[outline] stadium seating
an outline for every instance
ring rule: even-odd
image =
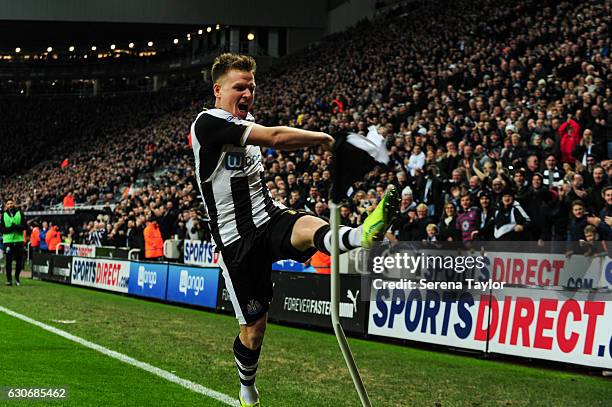
[[[376,170],[358,185],[356,197],[347,204],[345,224],[359,224],[389,182],[404,191],[403,218],[394,226],[392,238],[426,240],[425,227],[430,223],[460,228],[453,215],[444,214],[444,201],[460,207],[459,198],[466,193],[473,198],[470,206],[478,207],[484,193],[495,206],[502,192],[494,188],[495,182],[511,192],[530,217],[529,229],[505,237],[509,239],[584,240],[587,223],[602,223],[611,209],[601,196],[612,175],[608,152],[612,121],[610,93],[611,66],[609,29],[610,3],[602,1],[509,1],[502,7],[493,0],[479,2],[442,0],[407,3],[279,61],[273,70],[259,73],[254,115],[262,125],[287,125],[332,133],[345,129],[363,132],[373,123],[387,139],[392,164],[390,170]],[[188,138],[189,126],[198,111],[212,103],[208,83],[193,89],[165,89],[158,93],[86,99],[63,97],[0,98],[2,173],[0,190],[32,210],[59,204],[68,192],[74,192],[76,203],[117,204],[109,214],[106,242],[124,246],[128,222],[153,215],[164,220],[161,231],[167,236],[188,236],[199,205]],[[287,153],[269,150],[265,151],[266,179],[276,200],[326,216],[330,155],[318,150]],[[572,216],[570,205],[580,198],[589,213],[602,222]],[[609,240],[609,228],[597,227],[598,238]],[[543,189],[532,185],[532,176],[542,174]],[[475,238],[489,239],[493,236],[482,226]],[[82,241],[91,233],[90,225],[77,232]],[[427,211],[411,215],[417,204],[424,203]],[[557,161],[547,167],[549,154]],[[61,168],[59,163],[67,158],[68,166]]]

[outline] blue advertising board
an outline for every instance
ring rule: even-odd
[[[178,265],[170,265],[168,271],[168,283],[166,299],[169,301],[190,304],[211,308],[216,308],[218,291],[219,277],[219,268],[203,268]]]
[[[288,259],[286,260],[282,260],[272,263],[272,270],[283,271],[297,272],[312,273],[316,272],[315,268],[311,266],[307,266],[303,263]]]
[[[131,262],[130,269],[130,275],[128,289],[128,294],[139,296],[166,300],[166,294],[168,267],[168,263],[155,263]]]

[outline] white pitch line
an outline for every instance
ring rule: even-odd
[[[185,379],[181,378],[174,374],[167,371],[138,360],[121,353],[112,350],[62,330],[38,321],[13,311],[0,305],[0,311],[6,314],[39,327],[67,339],[108,356],[156,375],[171,382],[178,384],[187,389],[214,399],[230,406],[239,407],[240,405],[238,401],[223,393],[221,393]]]

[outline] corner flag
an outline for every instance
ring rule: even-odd
[[[384,139],[377,131],[376,126],[369,126],[367,136],[351,133],[342,132],[335,135],[333,164],[331,168],[332,186],[330,207],[331,213],[330,219],[332,251],[330,284],[331,288],[331,319],[336,337],[355,387],[363,407],[371,407],[371,402],[367,393],[340,322],[339,309],[339,291],[340,287],[339,268],[339,208],[338,204],[352,192],[352,185],[378,164],[388,165],[389,158]]]
[[[332,201],[338,203],[352,193],[352,184],[361,179],[378,164],[387,165],[389,161],[388,152],[385,145],[385,140],[378,132],[375,126],[369,126],[367,135],[363,136],[355,133],[340,132],[334,135],[335,140],[333,151],[334,156],[331,171],[333,186],[332,185],[331,197]]]

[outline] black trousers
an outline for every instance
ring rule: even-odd
[[[15,277],[16,281],[19,281],[19,277],[22,270],[23,265],[24,253],[24,243],[10,243],[5,245],[5,253],[6,261],[5,265],[6,269],[7,279],[8,282],[12,282],[12,265],[13,259],[15,262]]]

